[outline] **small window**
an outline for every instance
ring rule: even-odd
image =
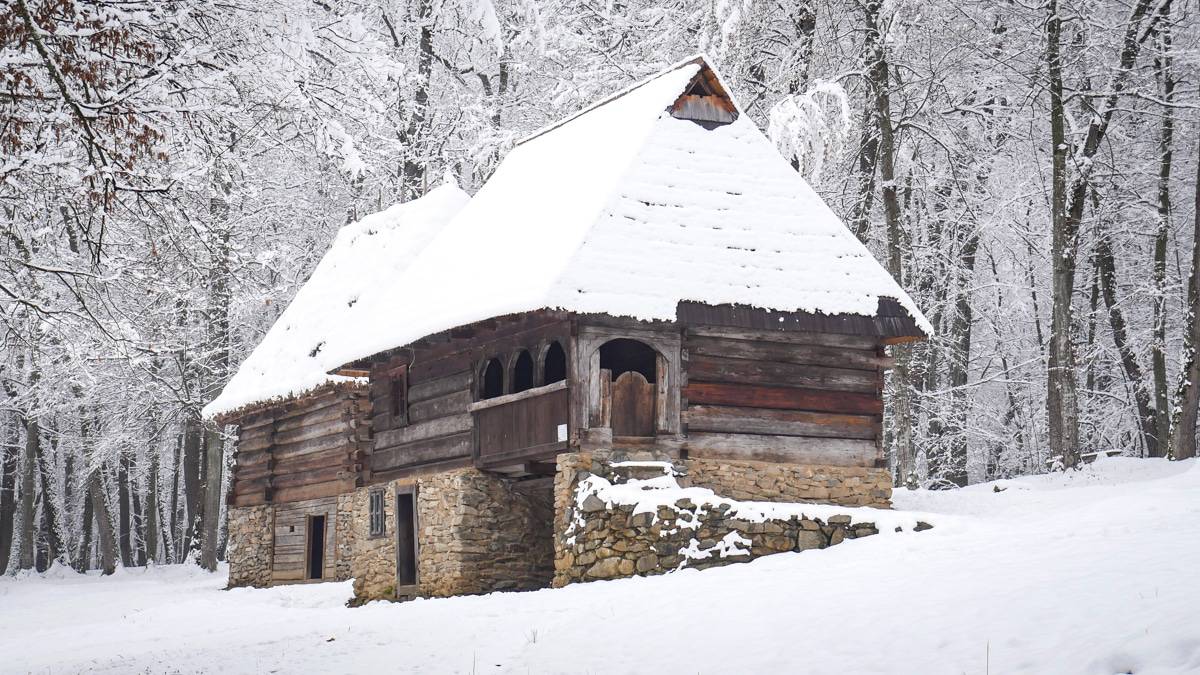
[[[518,356],[514,365],[513,380],[513,393],[524,391],[533,388],[534,384],[534,369],[533,358],[527,350],[522,350]]]
[[[386,520],[384,510],[384,504],[385,494],[383,490],[374,490],[369,493],[369,510],[370,536],[383,536],[386,532]]]
[[[564,351],[558,341],[551,343],[545,354],[544,361],[544,384],[550,384],[565,380],[566,378],[566,356]]]
[[[406,370],[402,370],[396,373],[391,381],[390,391],[391,415],[393,422],[393,427],[397,427],[406,426],[408,422],[407,415],[407,375]]]
[[[480,392],[480,400],[488,399],[500,396],[504,393],[504,369],[499,359],[493,358],[487,362],[482,375],[482,380]]]

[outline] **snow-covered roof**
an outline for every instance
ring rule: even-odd
[[[362,301],[376,323],[373,330],[359,332],[345,364],[448,329],[497,316],[546,308],[657,320],[675,320],[679,301],[745,305],[769,310],[876,316],[881,298],[896,299],[926,335],[932,328],[906,293],[743,113],[731,123],[715,127],[673,117],[667,111],[707,63],[699,56],[676,65],[526,139],[509,153],[491,178],[409,267],[400,286],[421,292],[391,292],[378,288]]]
[[[450,181],[416,200],[395,205],[341,228],[330,248],[289,305],[217,397],[202,410],[205,417],[220,416],[252,405],[281,401],[327,385],[366,379],[328,374],[344,364],[354,345],[336,344],[337,339],[352,339],[357,332],[375,329],[359,306],[362,295],[374,287],[403,288],[401,279],[409,265],[443,227],[467,202],[470,196]]]
[[[291,395],[337,379],[324,373],[448,329],[507,314],[547,309],[673,321],[681,301],[748,306],[772,311],[875,317],[882,299],[892,298],[911,315],[917,328],[928,336],[933,330],[906,293],[743,113],[725,125],[701,124],[672,116],[668,110],[701,74],[724,95],[725,90],[703,58],[695,56],[532,135],[515,147],[473,199],[448,186],[345,228],[308,283],[222,393],[204,412],[210,416],[276,397]]]

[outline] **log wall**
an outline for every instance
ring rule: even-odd
[[[891,365],[876,338],[819,333],[762,331],[709,327],[689,327],[684,334],[684,358],[683,421],[686,431],[685,445],[689,457],[867,467],[876,466],[881,459],[881,430],[883,369]]]
[[[329,497],[353,490],[359,484],[369,448],[370,432],[366,415],[368,408],[365,387],[341,385],[324,392],[248,414],[238,421],[239,430],[229,503],[234,506],[248,506],[272,503],[285,503]]]
[[[506,365],[505,392],[511,392],[513,380],[510,365],[521,350],[528,350],[534,360],[535,384],[541,385],[543,354],[550,342],[557,341],[565,351],[569,347],[570,323],[561,316],[547,311],[482,322],[419,341],[375,362],[371,367],[370,406],[374,438],[367,481],[373,483],[402,477],[471,466],[475,462],[479,440],[470,406],[476,399],[477,374],[488,360],[497,358]],[[397,416],[392,396],[396,389],[393,384],[400,377],[407,378],[406,414]]]
[[[337,560],[337,497],[327,497],[275,506],[271,574],[271,584],[307,580],[307,557],[308,521],[310,516],[325,515],[325,526],[323,546],[323,580],[333,580],[337,578],[336,566]]]

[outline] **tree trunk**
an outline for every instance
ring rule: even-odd
[[[864,58],[868,73],[869,90],[874,104],[874,117],[878,134],[878,166],[881,183],[881,195],[884,208],[888,251],[887,268],[898,283],[903,283],[901,212],[895,176],[895,161],[896,149],[891,115],[889,71],[880,30],[881,0],[866,0],[863,5],[865,25]],[[896,363],[892,376],[894,385],[892,412],[898,481],[908,483],[914,473],[913,425],[910,395],[910,374],[911,348],[898,345],[891,347]]]
[[[1152,364],[1155,407],[1156,451],[1149,456],[1160,457],[1165,455],[1169,446],[1171,419],[1166,353],[1167,283],[1167,255],[1171,208],[1170,185],[1174,128],[1172,103],[1175,84],[1172,71],[1170,20],[1170,3],[1165,3],[1162,10],[1164,15],[1158,38],[1159,51],[1155,59],[1155,68],[1160,83],[1161,97],[1166,104],[1162,108],[1159,144],[1159,176],[1157,202],[1158,220],[1154,244],[1153,279],[1154,283]]]
[[[115,571],[117,550],[117,542],[108,505],[106,491],[103,484],[104,465],[102,464],[94,469],[88,479],[88,493],[97,527],[100,552],[100,568],[103,575],[110,575]]]
[[[179,554],[184,555],[193,548],[192,538],[194,527],[202,507],[201,494],[201,456],[200,452],[201,438],[200,420],[193,414],[189,414],[184,427],[183,455],[182,462],[184,504],[183,534]]]
[[[957,290],[954,320],[951,327],[951,335],[954,352],[949,365],[949,374],[952,391],[952,417],[953,433],[948,451],[948,461],[942,472],[942,477],[961,487],[968,484],[967,464],[968,452],[967,426],[970,407],[967,386],[968,382],[973,322],[973,310],[969,288],[964,287]],[[969,281],[975,268],[979,242],[978,232],[973,229],[964,244],[960,257],[961,270],[964,274],[964,281]]]
[[[181,432],[177,436],[173,454],[172,471],[172,486],[169,507],[169,528],[170,536],[169,541],[166,542],[170,550],[170,560],[178,565],[182,560],[181,547],[179,507],[180,479],[182,456],[182,449],[185,443],[185,432]]]
[[[1198,410],[1200,403],[1200,356],[1196,353],[1200,342],[1200,246],[1200,161],[1197,161],[1197,176],[1195,187],[1194,225],[1191,268],[1188,285],[1188,308],[1179,386],[1177,390],[1171,439],[1171,458],[1178,460],[1196,457],[1196,433]]]
[[[209,428],[205,431],[207,455],[206,463],[207,471],[205,490],[205,501],[203,513],[202,544],[200,566],[209,571],[215,571],[217,563],[218,545],[222,490],[222,471],[224,463],[223,438],[221,431],[215,428]]]
[[[1126,380],[1133,391],[1143,445],[1148,456],[1158,456],[1158,449],[1155,412],[1151,404],[1150,395],[1145,386],[1142,371],[1129,342],[1127,326],[1123,313],[1116,300],[1116,267],[1111,245],[1107,237],[1102,232],[1096,241],[1097,264],[1101,290],[1108,313],[1114,342],[1119,354]]]
[[[127,567],[133,567],[132,538],[130,511],[130,498],[127,450],[123,448],[117,460],[118,528],[118,540],[121,565]]]
[[[400,139],[404,154],[401,179],[401,201],[411,201],[422,194],[426,176],[425,158],[416,154],[425,152],[424,137],[428,121],[428,103],[433,61],[433,0],[416,0],[414,15],[415,22],[419,27],[416,86],[413,92],[413,99],[407,122],[400,135]]]
[[[1047,62],[1049,77],[1051,146],[1052,150],[1051,200],[1052,314],[1047,380],[1047,410],[1051,452],[1066,468],[1076,467],[1079,462],[1078,404],[1075,375],[1075,357],[1071,340],[1073,283],[1074,279],[1077,231],[1071,228],[1072,222],[1067,216],[1066,203],[1067,161],[1068,149],[1065,131],[1066,113],[1063,97],[1063,82],[1061,52],[1061,22],[1058,0],[1048,0],[1047,37]]]
[[[18,470],[18,453],[19,431],[10,418],[10,422],[4,425],[4,435],[0,439],[0,575],[5,574],[8,568],[13,542],[14,521],[16,513],[16,478]]]
[[[22,467],[21,480],[21,508],[19,569],[24,570],[32,569],[35,563],[34,550],[35,504],[35,479],[37,475],[37,457],[39,453],[40,432],[37,420],[26,418],[24,422],[26,434],[25,450]]]
[[[51,561],[57,560],[69,565],[69,552],[60,535],[63,522],[54,497],[53,482],[50,473],[50,463],[39,442],[38,455],[38,461],[42,498],[42,510],[45,534],[47,544],[48,558],[47,565]]]
[[[158,486],[159,458],[157,444],[152,441],[149,451],[149,472],[147,480],[147,492],[144,504],[144,511],[145,533],[144,540],[147,562],[151,564],[158,562],[159,524],[159,491]]]

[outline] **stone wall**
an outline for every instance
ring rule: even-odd
[[[788,503],[768,504],[739,502],[705,489],[687,488],[683,472],[692,470],[691,462],[612,462],[607,458],[584,453],[560,454],[555,487],[556,521],[554,586],[559,587],[573,582],[664,573],[686,568],[705,568],[747,561],[775,553],[825,548],[847,540],[877,534],[880,527],[919,531],[930,526],[893,512],[828,505]],[[771,488],[758,486],[744,491],[760,502]]]
[[[357,490],[353,495],[351,572],[355,579],[355,602],[395,598],[396,539],[395,534],[395,490],[402,485],[417,485],[418,568],[416,596],[439,597],[507,590],[524,590],[548,586],[553,575],[553,533],[550,488],[529,492],[516,489],[510,481],[472,468],[464,468]],[[384,488],[387,531],[384,537],[369,537],[369,492]]]
[[[679,482],[689,485],[708,488],[723,496],[741,501],[795,502],[808,501],[853,506],[869,506],[889,509],[892,485],[890,473],[885,469],[815,465],[798,465],[777,463],[706,459],[689,459],[684,461],[686,476]]]
[[[265,587],[270,585],[273,542],[272,524],[273,518],[273,508],[270,504],[246,507],[230,507],[227,511],[228,541],[226,555],[229,566],[228,587]]]

